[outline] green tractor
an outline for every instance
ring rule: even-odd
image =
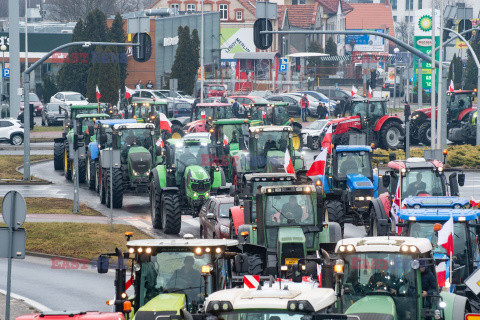
[[[355,315],[362,319],[376,319],[409,320],[438,319],[451,320],[464,319],[470,308],[468,300],[464,297],[447,292],[440,292],[437,287],[436,292],[423,293],[428,289],[422,287],[422,272],[430,272],[435,275],[432,247],[430,240],[421,238],[390,236],[386,237],[351,238],[338,241],[335,251],[339,258],[335,262],[335,268],[336,288],[338,297],[337,306],[339,310],[347,315]]]
[[[217,165],[215,150],[208,138],[193,137],[187,138],[178,139],[170,139],[165,142],[162,161],[152,172],[150,176],[150,198],[152,223],[154,228],[161,229],[168,234],[179,234],[181,226],[181,214],[187,214],[197,216],[199,210],[206,200],[213,194],[228,192],[224,173],[221,167]]]
[[[54,170],[65,170],[65,156],[66,148],[68,144],[67,137],[72,130],[73,125],[73,121],[78,114],[96,114],[103,113],[105,109],[103,105],[93,104],[86,105],[74,105],[66,107],[62,107],[65,113],[62,136],[61,138],[54,138]]]
[[[295,150],[302,150],[303,146],[303,140],[301,131],[302,127],[301,123],[294,121],[294,119],[289,117],[289,104],[285,102],[274,102],[270,103],[254,103],[250,105],[249,118],[253,120],[258,120],[263,121],[264,125],[287,126],[292,126],[292,140],[293,146]]]
[[[76,115],[75,120],[71,126],[71,128],[65,138],[64,149],[64,175],[67,180],[72,180],[74,169],[74,161],[75,153],[74,148],[76,138],[82,145],[78,147],[78,154],[79,160],[78,165],[79,183],[85,183],[87,176],[87,156],[89,143],[95,140],[94,129],[95,120],[109,118],[109,114],[94,113],[92,114],[80,114]]]
[[[123,195],[127,190],[131,190],[137,193],[147,193],[149,184],[149,176],[157,160],[157,149],[155,145],[156,141],[154,136],[155,132],[155,128],[153,124],[149,123],[126,123],[122,124],[115,124],[111,132],[106,131],[98,137],[98,143],[103,146],[107,146],[100,150],[99,154],[98,163],[97,180],[99,184],[99,192],[100,202],[110,207],[111,202],[114,208],[121,208],[123,203]],[[111,146],[107,143],[110,139]],[[109,140],[108,136],[111,135]]]

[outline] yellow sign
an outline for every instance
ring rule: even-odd
[[[300,259],[296,258],[285,258],[285,264],[288,265],[292,265],[299,262],[297,261]]]
[[[459,49],[466,49],[468,48],[466,44],[458,38],[457,37],[456,44],[456,48]],[[476,28],[477,27],[479,23],[479,19],[471,19],[472,23],[472,28]],[[476,31],[472,31],[472,37],[475,36]],[[457,26],[458,26],[461,20],[457,20]],[[458,32],[458,27],[457,30]],[[464,34],[463,36],[465,36]]]

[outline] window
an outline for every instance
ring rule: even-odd
[[[418,0],[418,9],[422,9],[422,0]]]
[[[397,10],[397,0],[391,0],[392,10]]]
[[[236,20],[238,21],[242,21],[243,19],[243,12],[241,11],[236,11]]]
[[[226,4],[220,4],[219,7],[220,16],[220,20],[228,20],[228,5]]]
[[[396,22],[397,22],[397,16],[393,16],[393,21]]]
[[[410,22],[413,22],[413,16],[410,16]]]
[[[194,4],[187,4],[187,12],[192,12],[196,11],[196,5]]]
[[[292,5],[300,5],[305,4],[305,0],[292,0]]]
[[[405,9],[408,10],[413,10],[413,0],[406,0],[405,5]]]
[[[175,9],[173,10],[179,11],[179,4],[177,3],[172,3],[170,6],[170,8]]]

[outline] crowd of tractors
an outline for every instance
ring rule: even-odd
[[[400,117],[388,115],[386,101],[379,99],[354,99],[341,118],[330,120],[332,136],[331,151],[325,162],[324,174],[308,176],[302,153],[301,124],[288,117],[288,105],[282,103],[252,104],[242,116],[234,115],[230,104],[214,103],[196,104],[190,117],[174,117],[164,102],[133,103],[122,118],[95,105],[71,106],[66,117],[63,137],[55,140],[54,170],[63,170],[67,181],[77,175],[80,182],[97,192],[100,203],[120,209],[126,193],[142,194],[149,197],[152,226],[168,234],[178,235],[182,227],[182,215],[197,216],[208,198],[222,195],[234,199],[228,214],[228,239],[195,239],[189,234],[177,239],[131,240],[132,234],[127,234],[127,249],[99,255],[97,264],[99,273],[108,273],[112,259],[116,259],[114,299],[108,301],[115,313],[85,313],[88,318],[109,320],[128,319],[233,319],[237,320],[338,319],[384,320],[409,319],[463,319],[468,312],[480,312],[480,300],[464,281],[475,272],[480,253],[477,239],[480,229],[478,204],[460,196],[460,188],[465,182],[465,174],[460,170],[445,168],[447,153],[440,160],[429,157],[398,160],[392,153],[385,169],[373,168],[373,147],[396,149],[403,143],[404,127]],[[471,92],[457,91],[450,94],[448,118],[450,136],[473,137],[466,133],[476,122],[476,112],[471,106]],[[435,275],[440,263],[452,264],[446,283],[438,284],[425,296],[422,278],[425,271]],[[412,113],[412,134],[418,135],[418,142],[427,143],[429,110],[421,109]],[[438,231],[451,217],[454,222],[453,256],[449,258],[444,248],[437,244]],[[344,238],[347,223],[362,228],[365,236],[358,238]],[[207,210],[207,218],[212,220],[216,216]]]

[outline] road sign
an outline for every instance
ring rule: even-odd
[[[279,72],[286,72],[287,70],[287,64],[288,66],[287,58],[281,58],[280,61],[279,68]]]
[[[2,203],[2,216],[7,226],[16,229],[22,226],[25,221],[26,215],[26,204],[25,200],[21,194],[16,191],[9,191],[5,196]]]
[[[5,78],[9,78],[10,76],[10,69],[8,68],[2,68],[2,77]]]
[[[256,18],[259,19],[269,19],[276,20],[277,18],[277,3],[267,2],[256,2]]]
[[[6,245],[0,245],[0,258],[4,258],[23,259],[25,258],[26,238],[26,232],[24,228],[21,228],[14,230],[12,240],[13,240],[12,245],[12,249],[10,254],[8,248],[9,248],[8,244],[9,240],[9,228],[2,227],[4,228],[0,228],[0,243],[4,244]]]
[[[480,292],[480,269],[478,269],[472,273],[465,281],[464,283],[470,288],[475,295],[478,295]]]

